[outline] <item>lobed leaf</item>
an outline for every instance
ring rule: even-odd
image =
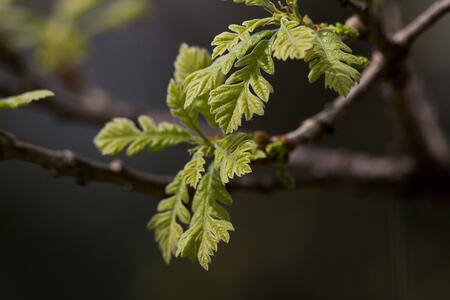
[[[310,72],[308,76],[311,83],[316,82],[323,74],[325,77],[325,86],[334,90],[343,96],[346,96],[354,85],[359,82],[361,76],[359,72],[355,67],[360,68],[367,67],[368,61],[365,57],[361,57],[351,54],[352,50],[344,43],[343,43],[338,35],[332,31],[327,29],[323,29],[318,32],[314,41],[314,47],[306,54],[305,61],[309,62]]]
[[[230,32],[224,32],[216,36],[210,45],[215,46],[213,52],[212,57],[215,58],[222,55],[227,51],[231,51],[240,41],[245,41],[249,40],[251,36],[250,34],[259,27],[265,26],[269,24],[274,21],[272,17],[268,17],[270,18],[247,20],[240,25],[233,24],[229,26]]]
[[[211,165],[208,172],[201,180],[193,200],[192,209],[194,213],[190,222],[189,229],[184,232],[178,242],[177,256],[196,258],[204,269],[208,270],[211,258],[217,250],[219,241],[228,243],[230,238],[229,231],[234,231],[234,228],[230,221],[229,213],[219,204],[230,205],[232,201],[230,195],[225,188],[214,165]]]
[[[277,36],[273,44],[274,57],[281,60],[285,61],[289,58],[290,59],[303,59],[305,56],[307,51],[313,47],[314,38],[315,34],[314,30],[306,26],[302,25],[296,21],[291,21],[286,19],[282,19],[280,26],[280,28],[277,33]]]
[[[2,99],[0,99],[0,109],[16,109],[27,105],[34,101],[36,101],[50,97],[54,96],[54,93],[48,90],[36,90],[19,95],[6,98]]]
[[[233,135],[229,135],[217,143],[217,146],[215,152],[215,157],[216,165],[219,170],[221,180],[224,184],[229,182],[229,179],[232,179],[236,176],[241,176],[252,172],[250,165],[251,161],[257,158],[261,158],[262,154],[257,151],[257,144],[246,134],[240,133]]]
[[[262,70],[269,74],[274,74],[274,64],[271,55],[270,42],[266,40],[262,40],[256,46],[251,53],[239,59],[235,66],[240,69],[231,75],[224,84],[213,90],[210,95],[209,103],[211,107],[211,111],[215,116],[216,121],[225,133],[230,133],[236,130],[241,124],[243,115],[248,121],[255,115],[264,115],[264,103],[268,101],[273,89],[269,82],[262,76],[261,71]]]
[[[178,223],[178,219],[182,223],[189,224],[190,220],[190,212],[185,206],[189,201],[189,192],[184,178],[180,172],[175,178],[173,182],[166,187],[166,193],[171,196],[161,201],[157,207],[158,213],[148,222],[147,229],[155,231],[155,239],[159,244],[163,257],[166,263],[170,263],[171,259],[176,253],[178,242],[183,232],[183,227]]]
[[[127,149],[127,154],[131,156],[148,149],[154,152],[161,150],[167,147],[177,145],[184,142],[189,142],[191,139],[190,134],[181,127],[177,125],[165,122],[161,123],[157,126],[151,118],[146,116],[141,116],[138,121],[141,129],[137,128],[131,120],[123,118],[117,118],[107,124],[96,137],[94,141],[97,147],[103,155],[115,155]]]
[[[196,188],[202,176],[202,173],[205,171],[204,166],[206,162],[204,158],[205,154],[205,150],[204,147],[201,147],[196,150],[192,156],[191,160],[186,164],[182,172],[182,175],[187,184],[191,185],[194,188]]]
[[[197,47],[191,47],[184,43],[180,46],[179,53],[174,64],[175,70],[174,77],[177,84],[182,84],[186,78],[188,76],[198,70],[203,69],[209,66],[212,62],[211,57],[209,53],[206,49]]]

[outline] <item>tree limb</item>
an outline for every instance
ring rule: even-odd
[[[394,35],[394,41],[405,46],[412,46],[410,45],[418,39],[421,35],[438,21],[446,14],[450,12],[450,0],[441,0],[437,1],[422,13],[419,16],[403,29]]]
[[[386,158],[379,158],[339,151],[302,148],[292,154],[291,167],[297,170],[301,175],[296,177],[297,188],[364,188],[364,190],[390,191],[395,190],[402,190],[409,186],[409,179],[412,175],[409,160],[405,159]],[[10,134],[0,130],[0,160],[16,160],[29,162],[49,170],[56,177],[71,177],[76,178],[79,184],[84,185],[93,182],[99,182],[108,183],[123,187],[128,190],[142,193],[156,197],[162,197],[164,193],[164,188],[171,180],[171,176],[159,176],[145,173],[128,168],[119,161],[114,161],[108,164],[87,160],[67,150],[61,151],[55,151],[20,141]],[[228,185],[231,191],[272,192],[286,188],[274,177],[268,177],[253,175],[241,178]]]
[[[289,145],[294,147],[300,144],[309,143],[318,139],[331,130],[333,125],[338,118],[347,111],[347,109],[363,95],[364,95],[380,76],[385,67],[385,60],[382,54],[378,52],[375,52],[372,57],[370,66],[363,72],[360,84],[356,86],[352,89],[347,97],[339,97],[329,104],[319,113],[307,119],[296,129],[281,136],[275,137],[274,140],[280,139],[284,141]]]

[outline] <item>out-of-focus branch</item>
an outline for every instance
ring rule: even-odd
[[[392,76],[392,70],[398,67],[400,62],[407,58],[405,48],[391,41],[386,34],[379,20],[377,15],[371,12],[370,7],[365,4],[357,5],[353,2],[344,0],[343,3],[351,6],[360,16],[365,26],[371,35],[371,39],[380,51],[376,51],[373,56],[371,65],[363,74],[360,84],[354,87],[347,97],[339,97],[330,104],[322,111],[314,116],[306,120],[295,130],[284,135],[272,138],[275,140],[281,139],[291,146],[296,146],[316,140],[331,130],[334,123],[351,105],[373,85],[380,76]],[[421,123],[420,125],[412,124],[404,127],[417,128],[422,129],[427,128],[425,132],[421,133],[420,143],[429,144],[425,147],[433,147],[437,145],[440,149],[433,150],[434,153],[441,153],[445,151],[445,140],[439,138],[437,141],[433,141],[431,145],[429,139],[432,137],[443,136],[439,127],[434,125],[430,127],[429,124],[437,124],[435,117],[433,116],[431,107],[425,108],[425,105],[429,106],[424,97],[424,92],[420,90],[420,93],[409,93],[407,97],[414,97],[419,96],[422,104],[413,111],[408,110],[408,114],[419,112],[424,108],[426,112],[427,117],[409,118],[408,122]],[[417,134],[408,129],[406,134]],[[423,33],[424,29],[419,31],[417,29],[413,32]],[[414,78],[413,74],[407,74],[409,78]],[[417,26],[410,25],[406,27],[417,28]],[[429,135],[430,130],[434,130],[434,134]],[[435,15],[442,16],[442,13]],[[426,21],[421,24],[428,24]],[[407,111],[404,107],[403,111]],[[431,137],[426,138],[427,135]]]
[[[427,30],[443,17],[445,14],[450,13],[450,0],[441,0],[437,1],[427,9],[408,25],[403,29],[394,35],[394,40],[395,42],[406,46],[410,46],[419,37]]]
[[[58,118],[65,120],[77,121],[95,125],[102,125],[114,118],[119,117],[124,117],[132,119],[136,119],[143,114],[151,115],[156,120],[160,121],[173,119],[169,113],[141,108],[122,101],[117,101],[110,96],[103,90],[99,88],[88,88],[84,87],[80,95],[67,91],[63,89],[55,90],[57,96],[51,100],[33,108],[41,109]],[[27,90],[47,88],[49,87],[37,76],[33,72],[29,66],[25,58],[11,48],[0,39],[0,60],[10,73],[16,78],[18,85],[14,90],[11,86],[2,87],[2,92],[9,95],[18,94]]]
[[[394,118],[398,125],[400,138],[407,151],[415,156],[419,168],[424,169],[439,169],[443,163],[448,163],[450,160],[450,150],[443,131],[438,124],[438,119],[432,106],[428,101],[425,95],[424,89],[410,63],[404,61],[390,70],[389,77],[386,78],[385,85],[386,96],[391,104],[393,109]]]

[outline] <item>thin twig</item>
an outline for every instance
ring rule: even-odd
[[[450,12],[450,0],[441,0],[437,1],[422,13],[414,20],[407,26],[402,30],[398,32],[394,35],[394,41],[398,43],[406,46],[410,46],[414,42],[427,30],[431,27],[438,21],[446,14]]]

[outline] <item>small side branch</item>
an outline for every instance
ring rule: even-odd
[[[450,0],[441,0],[436,2],[427,9],[414,20],[407,26],[402,30],[398,32],[394,35],[394,41],[398,43],[406,46],[410,46],[414,42],[427,30],[430,28],[446,14],[450,12]]]
[[[385,67],[385,60],[382,54],[378,52],[375,52],[372,57],[370,66],[363,72],[360,84],[353,88],[347,97],[340,96],[328,105],[320,112],[304,121],[298,128],[282,136],[273,138],[276,139],[281,139],[287,142],[287,144],[294,147],[298,145],[312,142],[320,138],[331,129],[336,120],[346,112],[349,107],[368,91],[371,86],[377,81]]]

